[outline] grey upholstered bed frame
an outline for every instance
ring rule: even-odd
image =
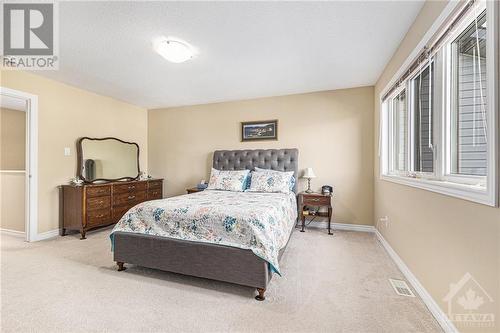
[[[120,232],[116,232],[114,238],[114,260],[118,263],[118,271],[125,270],[124,263],[128,263],[177,273],[233,283],[257,288],[258,294],[256,300],[265,300],[264,294],[267,286],[272,276],[266,261],[258,257],[250,250],[246,250],[215,244],[194,242],[149,235]],[[257,167],[283,171],[293,171],[296,179],[298,170],[298,149],[270,149],[268,150],[235,150],[215,151],[213,157],[213,168],[221,170],[232,170],[253,169]],[[286,248],[280,251],[280,258]],[[296,192],[296,185],[293,192]]]

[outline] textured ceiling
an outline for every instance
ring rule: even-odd
[[[292,2],[109,2],[60,2],[60,70],[35,73],[82,88],[148,108],[196,104],[372,85],[374,84],[422,7],[423,1]],[[198,48],[199,54],[195,59],[181,64],[169,63],[152,50],[152,38],[163,35],[180,37]]]

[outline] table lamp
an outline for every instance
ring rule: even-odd
[[[316,177],[312,168],[306,168],[302,177],[308,180],[308,187],[306,191],[306,193],[312,193],[313,191],[311,189],[310,185],[311,179]]]

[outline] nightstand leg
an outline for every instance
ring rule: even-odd
[[[302,227],[300,231],[301,232],[305,232],[305,217],[306,216],[302,215]]]
[[[332,209],[330,206],[328,209],[328,233],[329,235],[333,235],[333,233],[331,231],[331,223],[332,213]]]

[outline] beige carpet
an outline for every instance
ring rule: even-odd
[[[276,332],[441,332],[440,328],[420,299],[396,296],[387,278],[402,278],[401,274],[380,245],[373,234],[353,232],[336,232],[335,236],[328,236],[325,230],[310,229],[305,233],[295,232],[282,259],[283,277],[273,277],[265,302],[258,302],[253,299],[255,291],[251,288],[131,266],[124,272],[116,272],[110,251],[109,229],[88,233],[88,239],[81,242],[75,234],[53,240],[29,244],[11,236],[1,235],[1,327],[3,332],[218,332],[226,331],[237,332],[263,331]]]

